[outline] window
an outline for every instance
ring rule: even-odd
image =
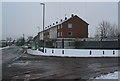
[[[68,28],[72,28],[72,24],[68,24]]]
[[[62,23],[61,25],[61,30],[62,28]]]
[[[57,25],[58,29],[60,29],[60,27],[61,26]]]
[[[61,35],[62,37],[62,33],[61,31]]]
[[[68,32],[68,36],[72,36],[72,32]]]
[[[58,36],[60,36],[60,33],[58,31]]]

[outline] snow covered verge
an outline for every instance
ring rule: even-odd
[[[95,78],[91,78],[92,80],[93,81],[97,81],[99,79],[115,79],[120,80],[120,77],[118,77],[119,73],[118,71],[113,72],[115,73],[111,73],[104,75],[99,76]]]
[[[51,56],[55,56],[68,57],[118,57],[119,55],[118,54],[118,50],[102,50],[104,49],[100,50],[101,49],[98,50],[94,49],[96,50],[92,49],[59,49],[55,48],[53,49],[49,48],[45,48],[44,52],[46,53],[40,52],[42,51],[35,50],[27,49],[27,53],[29,54],[36,55]]]
[[[8,46],[7,47],[3,47],[1,48],[0,46],[0,50],[5,49],[10,47]]]

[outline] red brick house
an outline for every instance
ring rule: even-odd
[[[72,14],[71,18],[67,19],[65,16],[65,21],[58,25],[57,33],[57,35],[58,33],[57,38],[88,38],[88,26],[89,24],[80,18],[76,15],[74,17]]]
[[[55,26],[55,24],[49,28],[44,31],[44,39],[49,40],[50,39],[65,38],[88,38],[88,26],[89,24],[85,21],[80,18],[76,15],[74,16],[75,15],[71,15],[71,16],[68,20],[66,16],[64,20],[60,20],[59,24],[57,21]]]

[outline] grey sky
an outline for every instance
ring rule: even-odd
[[[47,26],[60,20],[60,19],[64,19],[66,13],[67,18],[68,16],[69,18],[72,13],[77,15],[90,24],[89,27],[89,37],[93,37],[94,36],[96,32],[96,28],[101,21],[104,20],[108,21],[112,23],[118,24],[118,3],[116,2],[60,2],[62,3],[54,2],[48,2],[44,4],[46,4],[45,25],[46,26]],[[2,29],[3,39],[5,39],[7,37],[11,37],[16,38],[20,37],[24,33],[26,37],[29,36],[34,36],[36,35],[38,31],[37,27],[39,26],[40,28],[40,32],[42,29],[42,7],[39,2],[3,2],[2,5]]]

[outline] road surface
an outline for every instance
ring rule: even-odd
[[[29,81],[29,79],[32,81],[34,80],[41,81],[41,79],[53,79],[57,81],[58,81],[58,79],[66,80],[67,79],[78,81],[81,81],[81,79],[85,81],[93,77],[95,77],[102,74],[106,74],[110,72],[113,72],[118,70],[118,59],[120,58],[111,58],[113,57],[107,58],[104,57],[100,58],[73,58],[65,57],[67,58],[59,57],[53,57],[39,56],[35,56],[27,54],[24,54],[22,49],[19,47],[11,47],[13,48],[3,50],[3,66],[2,75],[3,81],[5,80],[9,81],[13,80],[22,81]],[[16,58],[18,59],[13,59]],[[117,79],[116,81],[118,81]]]

